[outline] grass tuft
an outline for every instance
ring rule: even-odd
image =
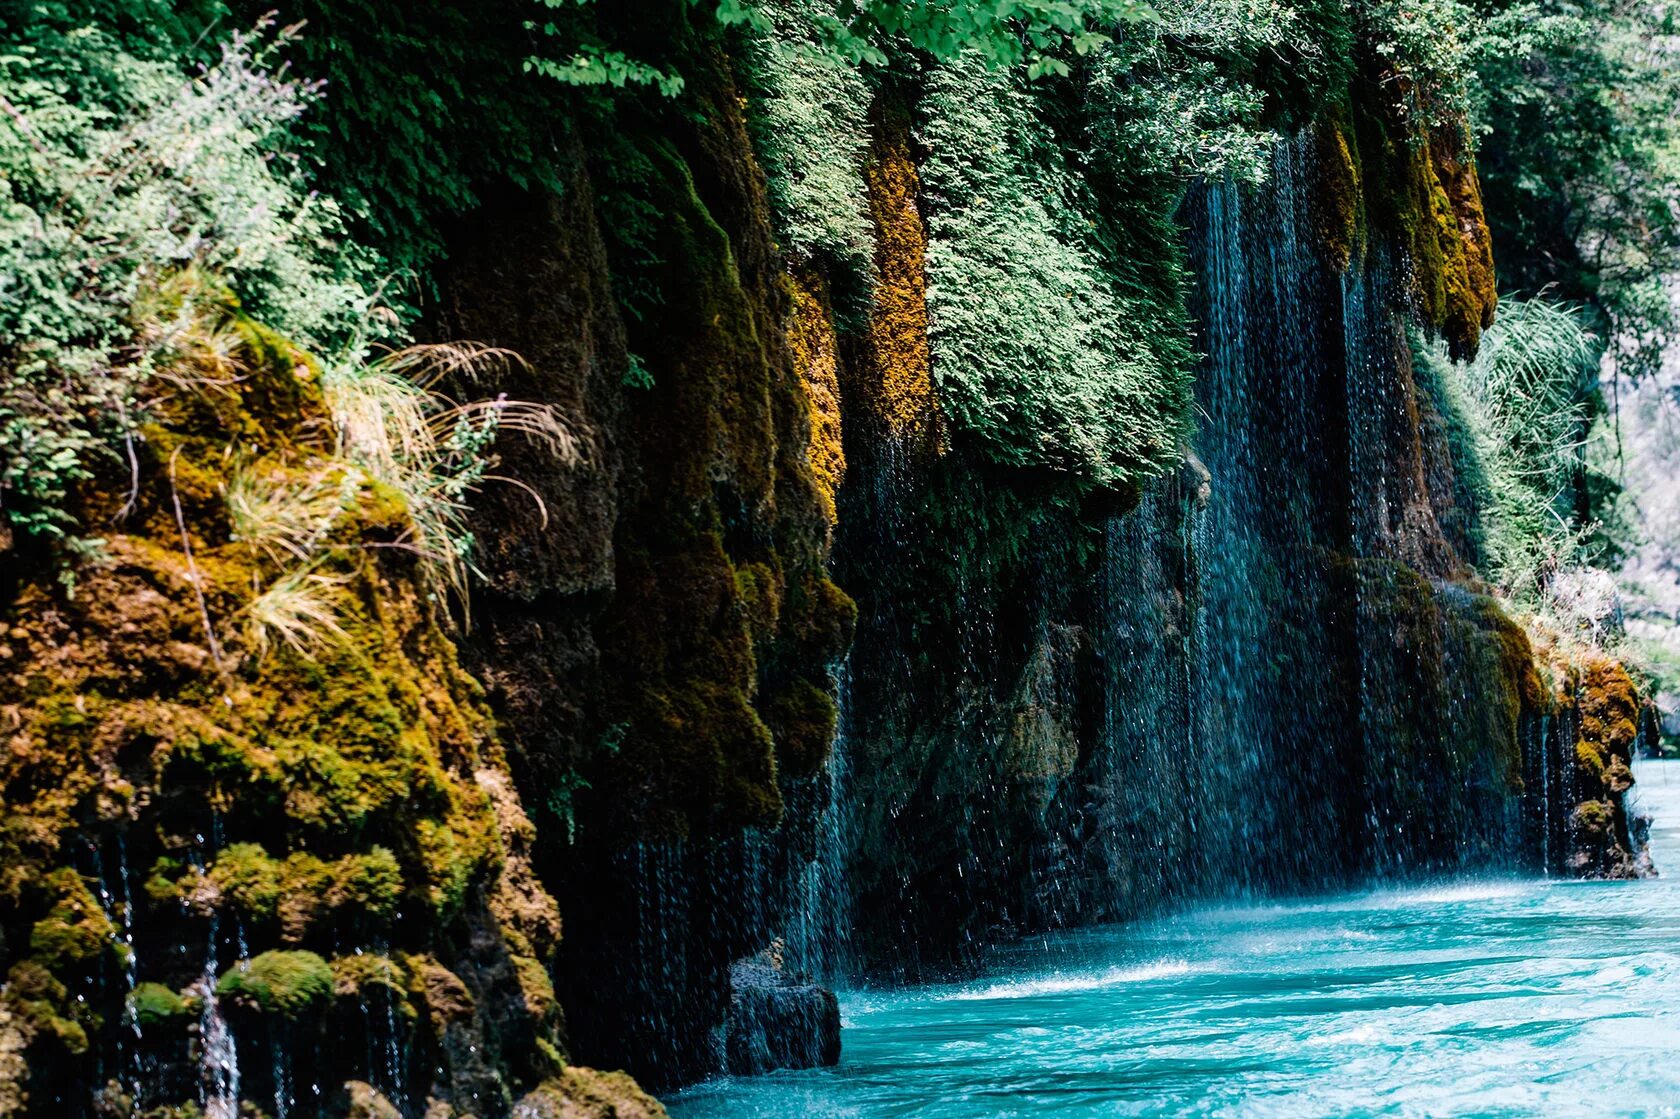
[[[349,636],[341,624],[345,577],[322,574],[307,568],[299,568],[282,574],[246,607],[248,638],[260,657],[265,657],[277,647],[283,646],[305,659],[312,659],[324,649],[334,644],[349,642]]]

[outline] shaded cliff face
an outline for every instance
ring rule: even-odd
[[[1469,231],[1425,268],[1410,265],[1412,186],[1396,198],[1365,198],[1361,169],[1406,151],[1386,120],[1365,118],[1357,137],[1329,124],[1278,149],[1265,187],[1208,186],[1191,191],[1178,212],[1188,229],[1197,336],[1199,429],[1184,467],[1134,500],[1002,473],[957,452],[922,463],[877,446],[847,447],[853,480],[842,494],[838,579],[857,590],[862,620],[852,662],[851,764],[856,774],[855,935],[867,965],[910,974],[946,968],[1012,931],[1133,915],[1177,898],[1318,884],[1376,872],[1480,865],[1521,856],[1519,701],[1509,702],[1529,669],[1506,645],[1524,639],[1494,603],[1450,582],[1467,574],[1436,513],[1451,501],[1451,462],[1412,376],[1404,326],[1421,312],[1469,345],[1492,309],[1488,275],[1451,307],[1417,287],[1448,271],[1458,292],[1486,248],[1478,211],[1467,204],[1447,224]],[[1017,546],[952,554],[940,544],[954,524],[996,543],[998,523],[1022,527]],[[1451,174],[1424,147],[1417,158],[1437,200]],[[952,517],[952,493],[965,496],[973,522]]]
[[[458,229],[439,321],[535,358],[533,379],[508,391],[563,402],[595,437],[586,471],[537,483],[551,522],[484,513],[488,579],[471,653],[514,745],[514,770],[539,819],[538,869],[569,915],[556,975],[576,1054],[670,1085],[720,1069],[730,963],[770,948],[819,976],[939,974],[1014,931],[1134,915],[1178,899],[1536,860],[1535,840],[1573,809],[1523,780],[1548,710],[1526,636],[1471,579],[1468,523],[1436,393],[1414,375],[1407,324],[1421,324],[1468,353],[1493,311],[1492,275],[1472,164],[1452,131],[1422,137],[1357,93],[1277,149],[1264,186],[1201,185],[1156,219],[1184,240],[1153,278],[1202,354],[1193,390],[1201,417],[1182,464],[1147,482],[1112,457],[1093,475],[1038,457],[1006,426],[975,439],[976,397],[939,356],[985,335],[954,278],[980,260],[987,196],[939,163],[937,145],[964,136],[959,94],[982,75],[948,74],[936,100],[892,84],[829,110],[858,152],[855,220],[821,252],[773,240],[775,189],[767,196],[730,63],[702,38],[685,122],[626,114],[611,145],[582,132],[572,190],[557,204],[514,198]],[[1017,143],[1043,143],[1030,103],[1003,97]],[[627,211],[666,215],[663,229],[642,242],[617,226]],[[1050,219],[1033,249],[1078,264]],[[1144,411],[1182,424],[1168,386]],[[859,602],[856,638],[842,674],[852,614],[836,583]],[[988,190],[1013,189],[1006,166],[991,168]]]
[[[508,734],[516,776],[539,821],[538,870],[577,922],[570,923],[557,972],[575,1054],[627,1065],[656,1084],[694,1078],[717,1067],[708,1037],[729,1005],[728,966],[786,933],[784,922],[832,787],[825,766],[838,721],[833,676],[849,643],[855,609],[825,572],[839,457],[834,333],[820,298],[793,281],[771,241],[763,182],[747,139],[735,83],[716,44],[696,35],[690,44],[690,113],[682,121],[628,117],[610,142],[584,133],[567,194],[555,203],[520,195],[460,226],[436,317],[444,329],[518,350],[532,368],[495,390],[561,404],[589,434],[588,463],[577,473],[522,469],[532,453],[511,448],[506,462],[537,490],[549,521],[537,525],[517,494],[478,511],[486,589],[477,597],[471,655]],[[793,368],[796,353],[829,371],[803,382]],[[630,234],[619,222],[627,209],[658,217]],[[639,310],[624,316],[614,290]]]

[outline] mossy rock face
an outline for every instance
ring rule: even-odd
[[[838,717],[837,707],[829,692],[800,677],[772,696],[768,704],[767,720],[774,736],[784,773],[793,777],[810,777],[819,770],[834,739]]]
[[[53,903],[47,914],[35,923],[30,933],[29,950],[34,959],[56,974],[69,975],[87,971],[108,952],[122,962],[128,956],[114,926],[83,878],[73,870],[61,868],[49,874],[43,884]]]
[[[874,228],[876,283],[869,322],[867,357],[856,374],[858,396],[868,416],[886,438],[917,454],[937,453],[944,445],[943,427],[931,373],[928,328],[926,261],[928,236],[919,201],[922,183],[911,148],[910,114],[904,106],[886,97],[878,103],[872,125],[871,159],[866,169],[868,207]]]
[[[1625,796],[1635,782],[1630,765],[1638,745],[1643,702],[1635,681],[1622,663],[1601,654],[1593,654],[1571,667],[1565,678],[1566,701],[1572,701],[1576,720],[1559,719],[1559,726],[1574,726],[1577,733],[1569,753],[1573,779],[1564,786],[1578,798],[1573,808],[1566,807],[1565,834],[1569,843],[1564,869],[1585,877],[1616,878],[1639,877],[1650,870],[1633,836]]]
[[[161,861],[151,880],[154,898],[173,896],[185,904],[203,909],[232,909],[258,928],[278,925],[283,940],[296,944],[327,921],[385,922],[391,920],[404,895],[403,867],[390,849],[375,845],[365,852],[328,860],[297,851],[280,861],[269,856],[258,843],[236,843],[219,853],[206,870],[191,870],[171,880],[169,860]]]
[[[792,276],[793,312],[789,320],[788,342],[794,365],[801,378],[810,406],[811,429],[808,453],[824,517],[832,531],[838,516],[835,500],[846,471],[841,400],[839,342],[826,283],[819,274],[806,270]]]
[[[0,771],[0,903],[8,913],[0,1010],[27,1026],[34,1083],[49,1097],[106,1069],[137,1021],[162,1060],[185,1041],[183,997],[202,970],[162,946],[206,943],[212,923],[240,928],[254,958],[236,967],[223,957],[217,993],[233,1008],[287,1022],[299,1044],[314,1043],[309,1031],[368,1030],[366,1015],[338,1013],[348,990],[390,1000],[396,1029],[443,1093],[501,1091],[529,1062],[487,1040],[497,1029],[555,1047],[559,1017],[533,977],[528,1011],[517,981],[521,959],[552,952],[558,940],[558,909],[529,869],[530,830],[477,683],[459,666],[450,624],[400,540],[410,527],[402,499],[337,458],[314,359],[243,315],[228,298],[196,280],[158,296],[197,309],[198,329],[217,344],[185,348],[149,387],[149,426],[136,446],[140,485],[130,496],[128,466],[85,484],[78,516],[111,526],[98,553],[72,563],[64,581],[48,569],[19,571],[0,607],[0,677],[16,700]],[[309,569],[330,586],[334,632],[304,647],[257,631],[251,602],[282,573],[277,547],[236,535],[228,488],[234,469],[277,501],[313,486],[338,494]],[[458,988],[446,1027],[418,1011],[412,969],[326,963],[376,945],[386,956],[427,959]],[[136,937],[134,1003],[125,1005],[126,934]]]
[[[1365,246],[1364,187],[1357,143],[1351,136],[1352,125],[1345,105],[1338,105],[1329,109],[1317,125],[1314,136],[1323,181],[1313,196],[1314,218],[1325,254],[1334,268],[1343,272],[1363,253]]]
[[[331,1119],[403,1119],[401,1111],[386,1097],[371,1085],[363,1081],[349,1081],[344,1085],[339,1097],[330,1108]]]
[[[827,690],[826,672],[844,653],[854,607],[823,571],[844,457],[839,434],[840,352],[826,297],[815,282],[791,283],[771,235],[763,189],[728,63],[712,46],[695,44],[689,91],[700,110],[691,129],[635,136],[639,200],[662,217],[637,277],[653,292],[641,320],[627,323],[629,349],[643,356],[651,382],[632,397],[623,445],[631,462],[616,533],[616,590],[596,629],[604,688],[595,715],[613,747],[578,761],[590,789],[577,799],[579,826],[609,842],[773,825],[783,813],[783,784],[820,770],[833,738],[822,717],[793,719],[789,697],[798,695],[806,715],[815,710],[803,686]]]
[[[1380,107],[1367,100],[1355,106],[1358,154],[1350,153],[1349,165],[1357,165],[1366,203],[1378,234],[1392,238],[1409,261],[1412,290],[1420,319],[1444,338],[1455,358],[1473,356],[1483,330],[1490,325],[1498,299],[1491,241],[1476,174],[1468,126],[1460,120],[1420,131],[1392,105]],[[1357,90],[1369,98],[1376,86],[1362,81]]]

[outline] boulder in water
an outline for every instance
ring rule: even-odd
[[[779,1069],[796,1069],[835,1065],[840,1055],[840,1022],[837,998],[831,990],[787,970],[780,952],[775,947],[735,963],[730,968],[731,998],[725,1026],[727,1071],[735,1075],[756,1075]]]

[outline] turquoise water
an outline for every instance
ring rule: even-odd
[[[1012,1116],[1680,1116],[1680,762],[1648,762],[1639,768],[1638,804],[1653,816],[1652,856],[1675,877],[1632,883],[1499,880],[1200,910],[1145,924],[1092,930],[1016,946],[987,976],[958,985],[842,995],[844,1051],[839,1068],[702,1084],[668,1101],[677,1119],[913,1116],[942,1119]]]

